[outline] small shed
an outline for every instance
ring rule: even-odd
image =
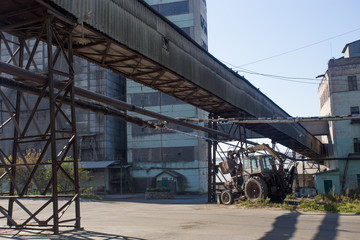
[[[182,175],[174,171],[166,170],[155,176],[156,184],[156,188],[166,188],[170,189],[171,192],[175,192],[179,191],[180,187],[179,186],[179,182],[181,182]]]
[[[335,194],[340,194],[341,190],[340,179],[339,174],[339,170],[332,170],[328,171],[321,172],[314,174],[315,182],[315,186],[318,193],[320,194],[327,193],[325,194],[331,193],[332,189]]]
[[[84,183],[84,187],[93,187],[95,191],[102,194],[109,193],[123,193],[123,190],[125,190],[125,185],[128,185],[127,181],[128,177],[128,168],[131,166],[122,164],[118,161],[89,161],[87,162],[80,162],[83,169],[91,172],[91,178],[88,182]],[[126,187],[127,192],[129,187],[127,186]]]

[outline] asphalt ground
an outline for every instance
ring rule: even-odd
[[[228,206],[206,203],[207,198],[203,195],[192,195],[178,196],[174,199],[160,200],[145,200],[143,193],[134,195],[108,196],[103,201],[83,200],[81,204],[82,230],[62,232],[58,235],[53,235],[48,232],[34,231],[19,231],[11,229],[0,229],[0,239],[99,239],[103,240],[116,239],[126,240],[159,239],[253,239],[324,239],[328,240],[339,239],[360,239],[360,216],[347,214],[317,213],[307,213],[268,209],[245,209],[232,206]],[[39,206],[39,200],[26,200],[26,207]],[[0,218],[0,226],[4,226],[5,220]],[[0,201],[0,206],[7,203]]]

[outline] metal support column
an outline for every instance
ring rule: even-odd
[[[0,129],[7,128],[13,128],[13,136],[0,136],[0,199],[8,199],[8,207],[2,206],[3,202],[0,202],[0,228],[49,230],[57,234],[61,228],[80,228],[80,213],[79,180],[76,137],[75,97],[72,46],[72,24],[60,17],[49,14],[43,21],[26,28],[20,24],[13,24],[8,33],[0,32],[1,44],[7,48],[9,58],[6,64],[15,66],[19,69],[38,72],[39,76],[46,76],[45,82],[32,86],[33,90],[37,87],[38,97],[19,91],[4,88],[0,89],[1,101],[5,107],[9,117],[0,123]],[[26,83],[27,78],[22,75],[20,70],[11,74],[14,79]],[[39,67],[42,63],[33,57],[37,54],[43,54],[48,57],[45,66]],[[27,205],[30,199],[36,199],[38,204],[36,209]],[[61,81],[63,86],[55,88],[55,82]],[[7,152],[5,146],[12,145],[12,152]],[[70,105],[65,107],[64,102],[70,99]],[[1,188],[8,183],[10,188]],[[45,53],[38,50],[46,49]],[[6,225],[2,224],[4,218]]]

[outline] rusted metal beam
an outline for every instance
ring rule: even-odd
[[[128,122],[144,127],[153,128],[157,128],[158,126],[150,122],[134,116],[129,115],[124,112],[114,108],[104,106],[104,105],[91,102],[85,100],[75,99],[73,105],[77,108],[79,108],[99,113],[110,116],[116,117]],[[0,77],[0,85],[12,89],[24,92],[35,95],[41,95],[47,98],[50,96],[45,92],[44,94],[41,89],[22,83],[4,77]],[[68,105],[71,105],[71,101],[68,97],[60,101]],[[0,140],[8,140],[13,138],[5,138],[7,139],[0,138]],[[24,135],[22,138],[26,138]]]

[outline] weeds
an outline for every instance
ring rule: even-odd
[[[93,192],[93,188],[91,187],[89,187],[85,189],[80,193],[80,197],[86,199],[99,200],[103,199],[101,197],[97,195]]]
[[[253,202],[245,200],[236,202],[237,206],[252,208],[272,208],[283,209],[292,211],[294,210],[307,212],[311,211],[339,213],[347,213],[360,214],[360,200],[359,195],[342,195],[330,194],[326,195],[324,194],[315,196],[315,198],[307,198],[297,199],[292,195],[287,196],[283,203],[273,203],[268,199],[260,201]]]

